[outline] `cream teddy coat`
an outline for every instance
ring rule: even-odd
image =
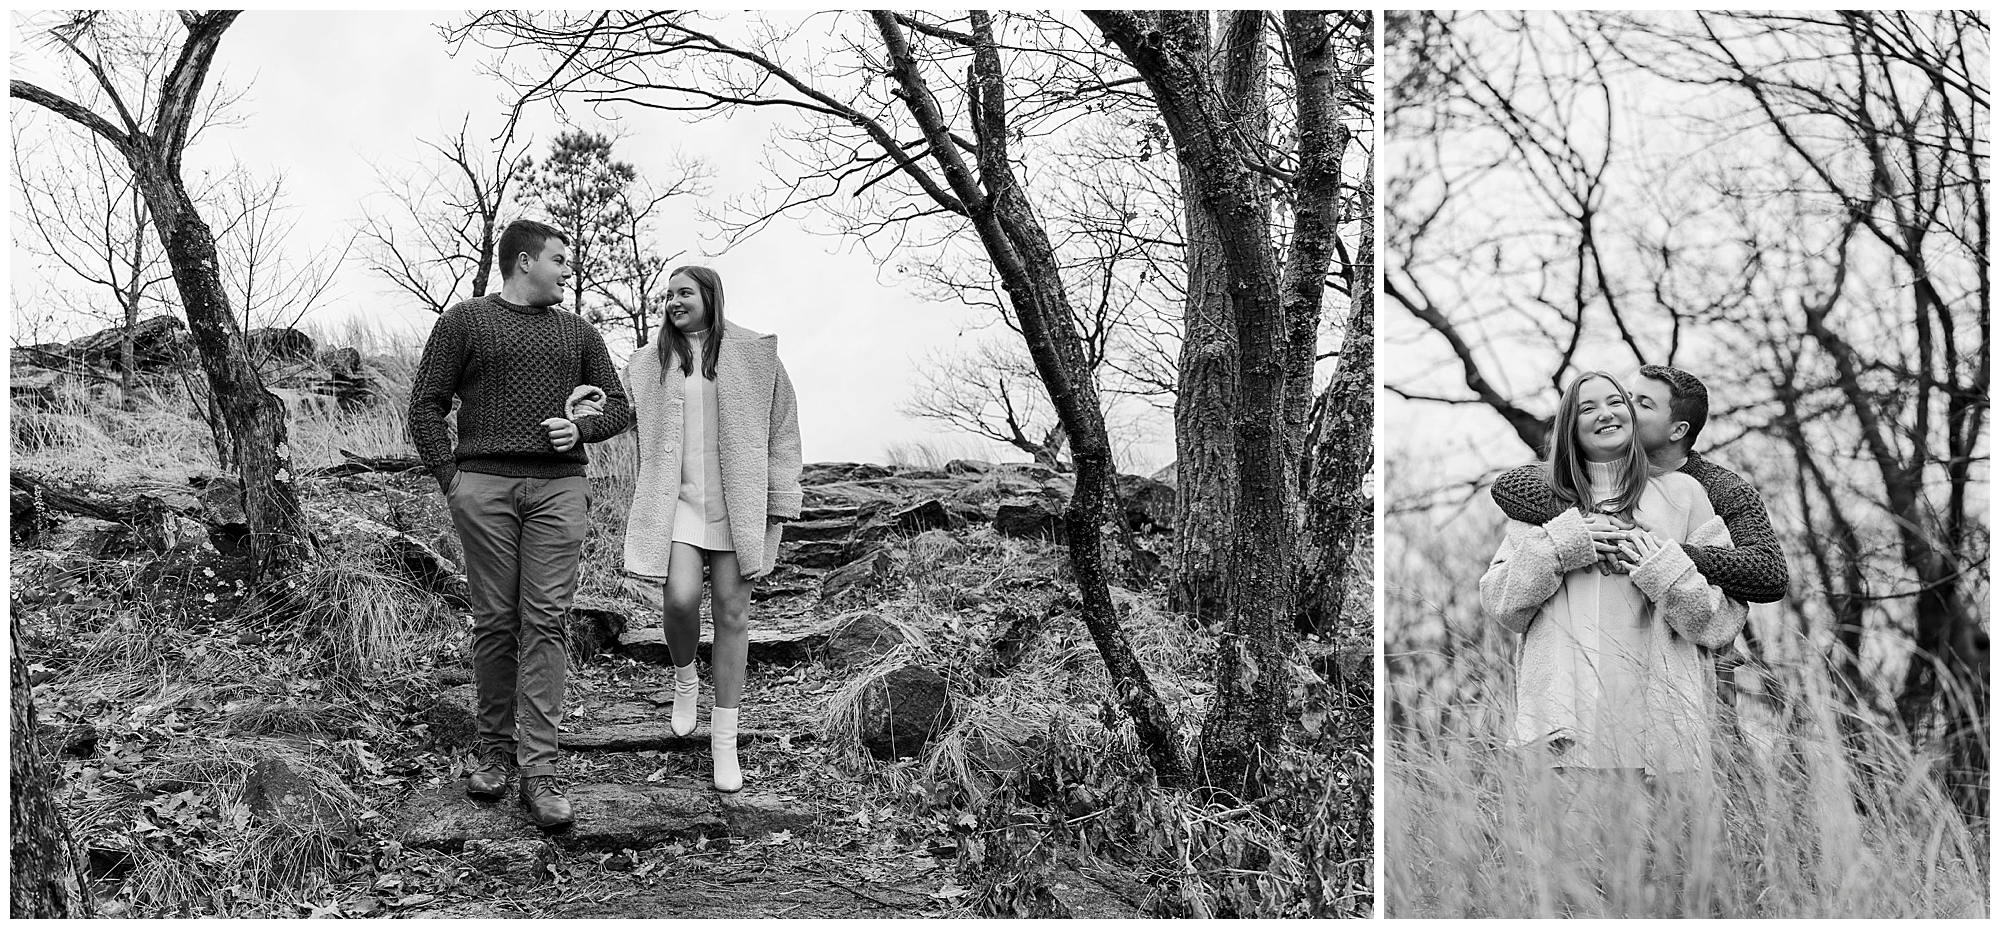
[[[1747,619],[1747,605],[1706,582],[1679,543],[1729,546],[1728,530],[1708,505],[1702,486],[1688,475],[1672,472],[1653,477],[1635,515],[1640,525],[1668,540],[1664,547],[1640,563],[1629,579],[1645,597],[1637,608],[1651,613],[1636,619],[1644,627],[1643,696],[1648,719],[1638,739],[1648,773],[1703,770],[1708,766],[1713,697],[1713,666],[1703,652],[1733,643]],[[1590,581],[1577,572],[1594,572],[1596,560],[1581,513],[1572,508],[1543,526],[1514,521],[1480,584],[1483,607],[1511,631],[1524,635],[1517,657],[1517,705],[1512,745],[1527,745],[1574,735],[1589,728],[1585,714],[1598,682],[1587,678],[1590,661],[1577,658],[1581,645],[1573,630],[1590,628],[1597,618],[1572,615],[1591,601],[1571,595],[1570,584]]]
[[[714,387],[718,412],[718,445],[725,507],[739,564],[745,577],[760,577],[776,566],[782,527],[767,518],[796,519],[802,505],[801,446],[794,389],[777,354],[777,337],[727,323],[719,351]],[[656,580],[667,576],[681,475],[684,379],[677,364],[663,380],[657,350],[650,345],[634,353],[626,368],[625,381],[638,422],[639,471],[627,522],[624,553],[626,572]]]

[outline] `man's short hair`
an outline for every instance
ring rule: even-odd
[[[1670,403],[1669,414],[1673,420],[1688,422],[1689,429],[1684,437],[1685,447],[1691,450],[1706,421],[1708,413],[1708,396],[1705,386],[1696,376],[1677,368],[1660,365],[1642,365],[1639,370],[1640,375],[1667,384],[1670,389]]]
[[[544,223],[525,219],[517,219],[507,224],[496,245],[503,282],[515,273],[517,256],[524,252],[538,256],[549,238],[559,239],[566,245],[572,244],[570,238],[564,233]]]

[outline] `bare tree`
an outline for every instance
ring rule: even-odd
[[[294,492],[284,406],[263,385],[249,358],[226,292],[214,237],[200,216],[181,175],[181,162],[211,62],[236,11],[178,14],[185,39],[166,56],[172,61],[156,86],[148,83],[144,52],[129,60],[117,43],[104,41],[106,23],[118,14],[89,12],[70,15],[38,35],[88,76],[83,85],[95,87],[108,114],[21,78],[10,81],[10,94],[70,120],[102,137],[124,157],[146,202],[154,229],[164,248],[212,391],[220,400],[238,448],[250,545],[263,578],[285,577],[306,558],[311,542]]]
[[[1971,536],[1975,520],[1970,493],[1985,427],[1990,377],[1990,297],[1986,193],[1979,130],[1989,111],[1985,53],[1990,31],[1977,13],[1950,11],[1930,14],[1857,12],[1760,16],[1696,15],[1686,27],[1653,30],[1684,55],[1655,65],[1672,77],[1738,91],[1804,173],[1812,195],[1792,220],[1822,228],[1832,281],[1822,298],[1800,300],[1797,315],[1833,390],[1844,403],[1859,443],[1880,481],[1874,497],[1893,521],[1901,559],[1914,580],[1915,658],[1907,664],[1896,699],[1897,716],[1913,735],[1934,717],[1953,759],[1947,782],[1968,814],[1985,816],[1990,753],[1989,636],[1961,589],[1985,550]],[[1865,262],[1867,267],[1889,267],[1900,286],[1884,290],[1848,286],[1848,267]],[[1780,32],[1805,47],[1770,50],[1768,38]],[[1878,387],[1873,372],[1890,372],[1900,384]],[[1943,477],[1944,501],[1934,500],[1932,474]],[[1822,219],[1822,204],[1835,206],[1836,222]],[[1909,338],[1883,338],[1899,329]]]
[[[156,247],[143,197],[130,172],[102,142],[90,137],[74,150],[67,147],[52,155],[27,147],[17,123],[13,155],[17,188],[17,217],[32,234],[19,240],[24,247],[53,259],[77,279],[89,285],[91,296],[109,296],[113,313],[105,314],[98,300],[67,301],[70,311],[124,328],[119,357],[121,396],[128,409],[134,403],[138,371],[133,348],[139,320],[148,307],[160,309],[160,286],[172,278],[162,254]]]
[[[227,297],[240,314],[239,325],[245,332],[259,328],[294,328],[308,314],[324,304],[352,246],[354,237],[313,251],[304,260],[295,256],[296,220],[286,199],[283,174],[261,180],[239,163],[217,187],[212,214],[223,218],[215,228]],[[251,344],[250,359],[261,373],[267,373],[272,360]]]
[[[1077,478],[1066,516],[1071,564],[1082,594],[1083,616],[1159,779],[1182,784],[1190,778],[1175,728],[1117,619],[1107,586],[1120,550],[1111,450],[1097,388],[1089,375],[1076,316],[1051,242],[1021,182],[1014,144],[1041,116],[1010,90],[994,16],[976,10],[959,21],[877,11],[867,17],[868,36],[852,32],[818,36],[804,67],[783,46],[789,33],[772,28],[741,42],[718,35],[702,19],[686,14],[485,14],[453,34],[478,37],[492,47],[536,49],[570,64],[552,77],[522,82],[531,95],[626,101],[668,110],[723,113],[738,107],[783,106],[809,118],[788,155],[806,166],[788,173],[789,193],[767,217],[845,192],[872,191],[874,203],[885,205],[882,228],[933,218],[973,230],[996,270],[1036,368],[1069,440]]]
[[[1060,422],[1049,405],[1031,361],[1022,357],[1016,349],[991,341],[984,341],[967,353],[934,356],[919,366],[917,390],[902,409],[906,415],[939,423],[990,440],[1004,443],[1030,455],[1034,461],[1055,470],[1069,469],[1062,457],[1066,443]]]
[[[1088,14],[1144,80],[1176,145],[1186,197],[1213,226],[1235,321],[1236,386],[1233,412],[1237,486],[1226,592],[1228,634],[1218,652],[1217,695],[1203,729],[1203,756],[1209,782],[1249,796],[1261,791],[1264,764],[1274,760],[1287,720],[1289,690],[1270,679],[1291,660],[1298,526],[1297,475],[1327,272],[1336,247],[1341,167],[1349,130],[1340,122],[1347,65],[1365,71],[1366,59],[1342,63],[1340,52],[1372,48],[1372,18],[1366,14],[1285,13],[1283,28],[1295,81],[1296,146],[1289,171],[1271,166],[1269,140],[1257,133],[1268,104],[1258,73],[1266,46],[1264,12],[1224,13],[1218,39],[1211,36],[1205,12],[1093,12]],[[1291,187],[1292,229],[1282,249],[1271,228],[1270,170],[1287,176]],[[1218,54],[1226,58],[1219,83],[1208,64]]]
[[[461,299],[485,295],[492,285],[499,220],[510,203],[512,185],[526,160],[529,140],[517,138],[519,111],[516,107],[494,139],[490,153],[468,140],[469,114],[452,138],[423,142],[433,159],[405,175],[376,169],[389,205],[366,211],[360,229],[367,267],[439,315]]]
[[[1736,459],[1755,463],[1796,501],[1798,520],[1780,529],[1820,582],[1797,588],[1796,616],[1832,631],[1834,675],[1862,713],[1878,692],[1895,694],[1893,714],[1915,740],[1936,739],[1952,758],[1946,782],[1966,812],[1984,816],[1988,726],[1985,527],[1977,504],[1984,481],[1990,317],[1983,125],[1987,117],[1986,23],[1978,13],[1414,14],[1391,28],[1400,162],[1385,183],[1392,217],[1384,292],[1434,335],[1435,355],[1454,367],[1467,390],[1440,390],[1392,376],[1384,386],[1406,398],[1491,409],[1531,449],[1544,445],[1549,421],[1536,413],[1585,354],[1619,346],[1630,359],[1688,365],[1720,385],[1703,448],[1743,447]],[[1869,648],[1893,654],[1894,685],[1864,679]],[[1690,138],[1687,158],[1645,148]]]

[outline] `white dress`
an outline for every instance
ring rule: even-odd
[[[693,365],[684,379],[681,473],[671,540],[713,551],[734,551],[724,497],[717,439],[719,432],[719,414],[714,382],[703,375],[701,362],[707,330],[688,334]]]

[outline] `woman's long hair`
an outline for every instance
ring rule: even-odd
[[[725,327],[723,285],[719,274],[709,267],[689,265],[677,267],[669,274],[668,279],[684,274],[694,281],[709,315],[709,323],[703,349],[701,368],[703,375],[710,380],[715,380],[717,361]],[[669,315],[663,320],[661,332],[657,339],[662,381],[669,369],[676,366],[676,357],[683,377],[692,373],[690,338],[673,324]]]
[[[1551,431],[1550,452],[1544,463],[1545,473],[1557,500],[1563,507],[1576,506],[1586,514],[1599,512],[1614,513],[1629,519],[1645,488],[1648,478],[1648,459],[1637,438],[1636,422],[1632,419],[1630,395],[1615,378],[1602,371],[1584,372],[1569,383],[1563,392]],[[1594,500],[1577,436],[1581,388],[1585,383],[1598,378],[1606,379],[1626,403],[1628,414],[1627,434],[1630,438],[1626,454],[1611,462],[1614,492],[1608,500]]]

